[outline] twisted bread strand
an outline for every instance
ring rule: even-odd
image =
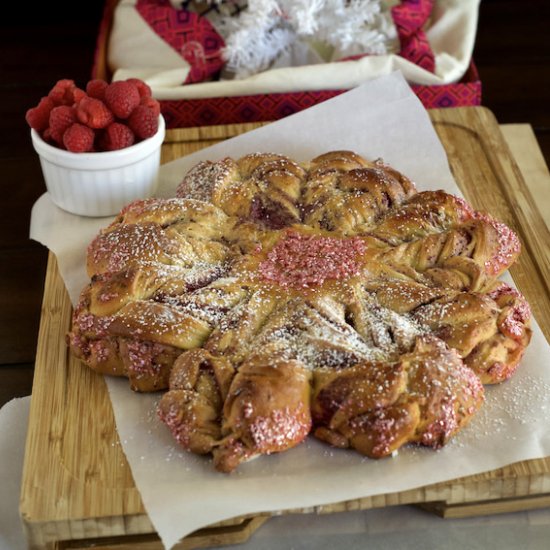
[[[378,161],[371,163],[352,153],[345,151],[338,151],[319,156],[311,161],[302,202],[304,213],[304,223],[313,227],[330,231],[338,231],[346,235],[356,234],[370,230],[383,215],[402,204],[406,199],[414,195],[416,191],[413,183],[398,172]]]
[[[432,234],[414,241],[401,244],[381,254],[378,260],[391,265],[408,265],[421,272],[437,267],[447,267],[452,266],[453,270],[465,269],[467,277],[471,269],[468,262],[449,261],[458,257],[471,259],[478,266],[489,276],[498,276],[516,260],[520,252],[519,245],[515,246],[513,251],[503,256],[499,235],[493,224],[480,220],[472,220],[467,223],[440,233]],[[475,275],[474,280],[479,277]]]
[[[197,454],[206,454],[211,452],[221,438],[221,428],[219,420],[223,406],[228,394],[231,382],[236,372],[233,366],[224,357],[216,357],[202,349],[194,349],[181,354],[175,362],[170,377],[170,391],[164,395],[159,405],[159,416],[171,431],[176,441],[185,448]]]
[[[310,395],[309,380],[312,374],[298,361],[285,359],[276,353],[270,353],[268,349],[248,358],[239,368],[230,388],[223,410],[223,419],[221,425],[223,437],[213,451],[214,463],[217,469],[223,472],[229,472],[235,469],[240,463],[261,454],[268,454],[285,451],[302,442],[311,430]]]
[[[436,338],[426,336],[418,339],[414,349],[394,364],[386,363],[361,363],[343,372],[315,372],[312,405],[315,436],[337,447],[353,447],[361,453],[373,458],[387,457],[409,441],[436,448],[445,444],[449,438],[466,424],[484,400],[483,386],[471,370],[465,367],[457,354]]]
[[[333,151],[301,165],[282,155],[268,153],[201,163],[191,170],[178,189],[179,198],[137,201],[127,206],[89,245],[87,261],[90,284],[83,290],[67,340],[74,354],[96,371],[128,377],[133,390],[148,391],[170,388],[160,401],[159,415],[183,447],[199,454],[212,453],[216,467],[226,473],[254,456],[287,450],[301,442],[312,429],[317,437],[338,447],[351,447],[368,456],[383,457],[409,442],[438,447],[465,425],[483,401],[482,383],[497,383],[512,375],[530,339],[530,311],[521,294],[494,279],[517,259],[520,247],[516,235],[502,223],[471,209],[463,200],[440,191],[417,193],[413,182],[380,161],[371,162],[350,151]]]

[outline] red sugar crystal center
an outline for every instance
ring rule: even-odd
[[[321,285],[326,279],[339,280],[358,274],[359,268],[357,258],[365,252],[366,246],[360,238],[341,238],[314,236],[310,236],[295,232],[288,232],[268,254],[266,259],[259,266],[260,275],[265,280],[277,283],[282,286],[288,286],[300,288]]]

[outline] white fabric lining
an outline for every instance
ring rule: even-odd
[[[435,74],[430,72],[395,54],[365,57],[360,60],[293,67],[276,68],[241,80],[231,80],[182,85],[179,76],[188,74],[189,65],[173,48],[158,37],[135,10],[136,0],[122,0],[117,8],[108,54],[109,65],[114,74],[114,80],[136,77],[145,79],[152,88],[154,96],[160,100],[192,99],[273,93],[338,89],[351,89],[372,78],[400,70],[409,83],[425,85],[441,85],[458,81],[465,73],[470,63],[476,35],[479,0],[436,0],[429,27],[426,32],[435,56]]]

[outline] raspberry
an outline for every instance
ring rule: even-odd
[[[50,127],[46,128],[42,134],[42,139],[47,142],[50,143],[54,142],[51,134]]]
[[[117,117],[123,119],[127,118],[140,103],[140,96],[137,88],[133,83],[124,81],[117,81],[109,84],[105,91],[105,102],[115,115]]]
[[[119,81],[109,84],[101,79],[93,79],[88,82],[85,91],[77,87],[74,81],[69,79],[59,80],[37,106],[27,111],[26,120],[31,127],[38,131],[45,141],[65,148],[73,152],[85,152],[98,150],[111,151],[126,148],[141,140],[152,136],[158,131],[158,118],[160,114],[160,103],[152,97],[150,87],[140,79],[131,78],[126,81]]]
[[[145,139],[154,135],[158,129],[158,116],[153,108],[143,105],[138,105],[133,111],[128,120],[128,125],[137,137],[141,139]]]
[[[50,113],[49,120],[50,137],[61,145],[63,142],[63,135],[68,128],[74,123],[76,122],[76,113],[74,108],[64,105],[54,107]]]
[[[90,128],[78,123],[73,123],[65,132],[63,136],[63,143],[68,151],[75,152],[87,152],[92,150],[94,144],[95,132]]]
[[[51,90],[48,95],[56,105],[72,105],[74,102],[74,93],[77,88],[73,80],[66,79],[62,79],[57,82]]]
[[[77,117],[80,122],[91,128],[97,129],[106,127],[113,122],[114,119],[113,114],[101,100],[89,97],[84,97],[79,103],[76,109]]]
[[[151,97],[147,96],[145,96],[141,98],[141,100],[140,105],[144,105],[151,108],[155,111],[157,118],[160,113],[160,106],[159,102],[155,99]]]
[[[75,88],[73,92],[73,106],[77,105],[83,98],[87,96],[86,92],[79,88]]]
[[[86,86],[86,91],[89,96],[96,99],[105,100],[105,90],[109,84],[105,81],[100,79],[93,79],[88,82]]]
[[[44,131],[48,126],[50,113],[54,106],[54,102],[48,97],[43,97],[40,101],[37,106],[30,109],[26,112],[26,120],[30,127],[39,132]]]
[[[126,81],[135,85],[141,98],[147,97],[151,97],[152,96],[152,92],[150,87],[143,81],[139,79],[135,78],[131,78],[126,80]]]
[[[115,122],[109,125],[105,130],[101,137],[99,144],[101,150],[110,151],[122,149],[133,145],[135,141],[135,135],[129,127],[122,123]]]

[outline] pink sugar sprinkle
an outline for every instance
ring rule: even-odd
[[[194,431],[194,426],[192,421],[189,421],[181,407],[185,407],[187,413],[190,413],[190,418],[192,418],[192,407],[190,404],[180,403],[181,404],[171,403],[167,410],[158,409],[158,415],[160,419],[168,428],[176,441],[186,449],[189,449],[192,435]]]
[[[518,365],[508,365],[501,362],[495,362],[487,371],[487,373],[493,380],[502,381],[509,379],[514,373]]]
[[[268,254],[266,259],[259,266],[260,273],[264,280],[275,282],[283,286],[288,286],[300,288],[323,284],[325,280],[330,279],[335,280],[342,279],[358,274],[359,268],[357,257],[365,252],[366,246],[360,238],[355,237],[346,239],[329,237],[311,236],[289,231]]]
[[[470,219],[475,216],[474,211],[470,205],[463,199],[457,196],[453,196],[456,203],[460,208],[461,210],[460,220],[465,221]]]
[[[73,350],[80,352],[80,357],[88,357],[90,353],[90,345],[89,340],[83,337],[79,334],[71,333],[69,336],[69,344]]]
[[[155,359],[163,351],[163,346],[155,342],[151,342],[138,340],[131,340],[127,343],[129,363],[128,367],[131,372],[138,376],[151,375],[155,375],[161,367],[155,363]]]
[[[515,298],[514,303],[509,309],[506,316],[502,322],[500,328],[502,332],[511,338],[520,342],[525,333],[525,325],[531,317],[532,313],[529,305],[520,292],[506,284],[502,284],[487,295],[496,301],[502,296],[509,295]]]
[[[149,209],[154,205],[160,203],[160,199],[156,198],[150,198],[146,199],[139,199],[132,202],[127,205],[119,212],[122,217],[128,213],[132,213],[137,215],[142,214]]]
[[[289,445],[298,443],[306,437],[311,428],[311,422],[309,416],[298,410],[291,411],[286,408],[274,410],[269,417],[257,417],[249,426],[250,433],[256,446],[260,451],[269,452],[286,449]]]
[[[516,289],[504,283],[487,295],[496,300],[501,296],[506,294],[512,296],[517,299],[516,303],[512,309],[513,311],[513,316],[515,319],[524,323],[530,319],[532,315],[530,307],[522,294]]]
[[[99,317],[89,313],[83,312],[75,316],[75,323],[81,333],[85,333],[90,332],[94,333],[98,337],[103,337],[107,336],[109,327],[112,322],[112,318],[108,316],[104,317]]]
[[[500,284],[494,289],[490,293],[486,294],[491,298],[496,301],[503,295],[511,295],[518,298],[524,298],[517,290],[505,283]]]
[[[109,348],[103,340],[94,340],[90,342],[90,352],[95,354],[96,360],[99,362],[104,362],[108,360],[111,354]]]
[[[445,442],[454,432],[458,427],[458,421],[456,412],[452,400],[442,403],[439,417],[426,427],[421,437],[420,441],[422,445],[438,448],[442,446]]]
[[[521,246],[519,239],[515,232],[505,224],[496,220],[490,215],[480,212],[474,212],[473,218],[490,223],[496,230],[498,237],[498,249],[492,258],[488,259],[485,263],[486,272],[490,275],[497,275],[503,270],[511,265],[516,255],[519,253]]]
[[[503,332],[507,333],[511,337],[515,339],[520,339],[524,332],[524,328],[523,323],[515,319],[511,316],[507,316],[503,323],[503,327],[502,325]]]

